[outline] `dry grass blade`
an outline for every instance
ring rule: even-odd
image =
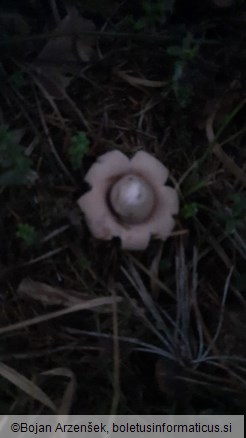
[[[158,278],[159,268],[160,263],[162,255],[163,245],[163,243],[161,243],[151,263],[150,269],[151,277],[151,288],[154,299],[157,299],[159,295],[160,291],[160,288],[156,282],[155,279]]]
[[[214,346],[220,333],[221,328],[222,326],[224,315],[226,298],[227,298],[229,288],[232,274],[233,274],[234,268],[233,266],[232,266],[227,277],[224,288],[223,298],[222,300],[220,313],[217,327],[216,332],[207,349],[204,353],[202,357],[203,360],[208,354]]]
[[[145,351],[166,358],[173,360],[174,360],[174,356],[171,355],[161,348],[156,346],[157,345],[147,343],[142,341],[141,340],[136,338],[123,336],[119,336],[118,339],[121,342],[134,346],[134,350],[137,351]],[[91,337],[95,337],[108,339],[113,340],[113,336],[111,334],[94,332],[90,331],[82,330],[75,330],[67,329],[68,333],[74,333]],[[123,288],[121,286],[122,291],[123,293]],[[124,291],[125,295],[127,291]]]
[[[129,272],[124,268],[122,266],[122,271],[125,275],[131,282],[140,296],[144,304],[148,310],[153,316],[160,326],[162,325],[163,321],[161,316],[151,296],[147,290],[141,277],[131,261],[130,261],[126,264],[128,264]]]
[[[226,154],[219,143],[216,143],[216,138],[213,125],[215,120],[215,118],[219,108],[217,107],[213,113],[208,117],[206,124],[206,132],[207,138],[210,144],[213,145],[213,152],[220,161],[225,169],[233,175],[236,179],[238,181],[246,188],[246,174],[243,169],[238,166],[233,159]],[[244,100],[241,105],[245,104],[246,100]]]
[[[211,247],[218,255],[228,269],[230,269],[232,264],[228,256],[220,242],[220,240],[219,238],[215,238],[210,234],[208,234],[205,226],[197,219],[196,220],[198,226],[202,231],[202,232],[206,234],[207,241],[208,241],[211,246]]]
[[[43,112],[41,103],[37,96],[36,97],[36,101],[41,123],[43,127],[44,132],[51,151],[55,158],[58,164],[67,177],[68,177],[73,184],[75,184],[75,181],[73,177],[63,162],[59,154],[56,149],[51,135],[50,134],[49,129],[46,122],[45,116]],[[59,119],[63,119],[62,118],[58,109]],[[54,107],[54,101],[53,103],[52,107],[53,105]],[[55,106],[57,109],[56,105]]]
[[[228,235],[228,237],[231,242],[238,252],[243,259],[246,260],[246,241],[244,241],[243,237],[241,237],[239,233],[235,230],[234,230],[232,235]]]
[[[156,88],[160,88],[164,87],[165,83],[164,81],[148,80],[149,79],[135,77],[126,73],[126,72],[118,70],[116,70],[115,69],[114,74],[130,84],[131,85],[137,87],[141,86],[145,87]]]
[[[177,251],[176,260],[176,288],[177,302],[176,317],[175,334],[174,336],[176,345],[179,346],[178,348],[182,357],[186,359],[192,360],[193,353],[192,348],[193,334],[190,329],[191,300],[191,297],[189,283],[189,271],[186,260],[183,242],[181,241]],[[193,270],[193,277],[195,273]]]
[[[222,145],[216,144],[214,148],[214,153],[221,162],[226,170],[227,170],[232,174],[233,174],[238,181],[244,186],[242,187],[246,187],[246,173],[236,164],[234,160],[227,155],[223,150],[221,146]]]
[[[166,293],[173,298],[175,298],[174,294],[171,289],[170,289],[161,281],[147,268],[135,257],[132,254],[128,253],[129,257],[132,262],[151,279],[152,285],[154,284],[152,283],[156,283],[157,286]]]
[[[54,319],[65,315],[83,310],[91,310],[101,306],[113,305],[113,301],[112,297],[103,297],[101,298],[97,298],[84,303],[77,304],[66,309],[53,312],[40,316],[33,318],[14,324],[1,328],[0,329],[0,335],[23,329],[30,326],[42,323],[42,322]],[[122,298],[116,297],[117,302],[121,302]]]
[[[240,385],[246,386],[246,382],[245,378],[240,375],[239,373],[234,371],[233,368],[237,371],[241,372],[241,374],[246,372],[246,369],[237,364],[237,362],[241,362],[244,358],[233,357],[225,359],[225,357],[218,356],[218,357],[213,360],[209,360],[208,364],[209,362],[210,366],[212,366],[224,371],[226,371],[228,375],[232,378],[235,383],[240,383]],[[228,365],[229,362],[231,362],[230,367],[229,369]]]
[[[61,403],[57,410],[58,415],[68,415],[70,412],[75,392],[76,388],[76,378],[74,374],[71,369],[65,368],[58,368],[42,373],[43,375],[50,376],[58,376],[65,377],[69,378],[69,381],[64,392]]]
[[[213,392],[216,390],[220,392],[229,392],[227,393],[237,392],[237,390],[238,389],[229,387],[227,381],[217,383],[212,381],[213,382],[206,381],[205,382],[204,377],[208,378],[208,375],[204,375],[200,376],[200,374],[197,379],[193,378],[185,377],[177,377],[177,379],[181,380],[188,383],[190,385],[194,385],[204,387],[207,389],[210,387]]]
[[[200,357],[203,353],[204,349],[204,330],[206,330],[199,306],[198,301],[197,293],[198,283],[198,276],[197,272],[198,258],[198,253],[197,248],[194,248],[193,253],[193,262],[192,277],[193,279],[191,291],[191,295],[192,305],[193,307],[196,320],[196,324],[198,337],[198,350],[197,355],[200,359]],[[194,361],[193,359],[193,363],[194,365]]]
[[[56,407],[50,398],[36,385],[31,381],[21,374],[12,368],[0,362],[0,375],[9,381],[17,387],[23,391],[32,398],[38,401],[45,406],[49,408],[54,412],[56,412]]]
[[[111,406],[111,415],[115,415],[117,412],[118,405],[120,398],[120,359],[119,336],[119,328],[118,317],[116,296],[115,287],[113,278],[111,278],[109,284],[110,282],[110,289],[112,294],[113,302],[112,310],[113,328],[113,340],[114,362],[113,388],[113,394]]]
[[[139,274],[135,268],[131,261],[129,261],[129,273],[123,266],[121,269],[124,274],[129,281],[135,289],[139,295],[147,310],[151,314],[154,319],[156,325],[158,325],[158,331],[148,318],[143,315],[142,314],[142,318],[154,334],[158,337],[168,350],[168,356],[173,349],[172,336],[167,327],[151,296],[146,289],[142,280]],[[134,303],[134,301],[130,299],[131,304],[134,309],[138,315],[141,314],[138,307]],[[127,292],[122,288],[121,288],[126,296],[128,296]]]
[[[70,228],[70,225],[65,225],[61,227],[56,229],[55,230],[51,232],[42,239],[42,243],[45,243],[57,236],[64,232]]]
[[[30,260],[29,261],[22,264],[21,266],[27,266],[35,264],[40,262],[41,261],[48,259],[58,254],[63,251],[68,247],[66,246],[62,246],[48,252]]]

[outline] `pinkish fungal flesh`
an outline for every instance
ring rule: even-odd
[[[131,160],[118,150],[114,150],[99,157],[86,174],[85,179],[91,186],[90,190],[78,199],[79,206],[84,213],[87,224],[92,234],[97,238],[103,240],[109,240],[115,237],[120,237],[122,249],[137,250],[145,250],[152,236],[166,241],[175,225],[174,215],[178,213],[179,209],[178,195],[175,189],[165,185],[168,175],[168,169],[158,160],[144,151],[137,152]]]

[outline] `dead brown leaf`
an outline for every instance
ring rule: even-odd
[[[15,35],[24,35],[28,33],[29,29],[28,25],[23,16],[20,14],[16,12],[10,11],[5,11],[1,9],[0,18],[0,25],[1,35],[7,34],[6,35],[12,34]]]
[[[234,4],[234,0],[213,0],[214,5],[220,8],[225,8],[230,7]]]
[[[95,31],[95,24],[90,20],[85,19],[80,15],[75,7],[71,7],[66,17],[62,19],[54,31],[52,36],[41,51],[35,61],[35,68],[40,80],[42,84],[51,95],[56,98],[63,98],[63,92],[70,83],[74,75],[78,74],[81,67],[81,62],[85,63],[89,62],[94,52],[93,47],[95,40],[94,36],[83,34],[83,32],[91,32]]]
[[[83,302],[83,299],[79,293],[73,290],[65,290],[65,291],[60,288],[51,286],[45,283],[34,281],[29,278],[24,278],[18,286],[17,293],[24,297],[29,298],[41,302],[46,305],[55,305],[70,306],[79,303]]]
[[[79,304],[85,303],[96,298],[92,294],[88,295],[83,294],[80,292],[70,289],[65,290],[58,287],[55,287],[48,284],[37,281],[35,281],[30,278],[24,278],[18,286],[17,293],[23,297],[26,298],[38,301],[45,305],[54,306],[60,306],[69,307],[74,305]],[[107,311],[107,308],[101,308],[97,311],[103,312]]]

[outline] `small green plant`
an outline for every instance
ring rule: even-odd
[[[11,85],[12,83],[14,87],[18,89],[22,88],[25,84],[26,83],[24,77],[23,72],[21,71],[17,71],[11,75],[9,79],[10,79]]]
[[[199,210],[199,205],[196,203],[186,203],[183,208],[181,213],[184,218],[185,219],[189,219],[196,216]]]
[[[74,170],[78,170],[81,166],[83,158],[88,153],[89,149],[90,143],[85,133],[80,131],[73,137],[72,138],[71,144],[68,151],[69,157],[70,162]]]
[[[18,135],[17,131],[9,131],[7,127],[2,125],[0,128],[0,184],[5,186],[27,184],[29,181],[29,177],[31,169],[31,160],[25,156],[23,147],[19,143],[17,139]]]
[[[156,30],[166,23],[167,15],[171,13],[173,9],[174,0],[144,0],[142,4],[144,14],[133,24],[134,30],[140,31],[143,30],[157,31]]]
[[[90,262],[87,257],[83,254],[79,257],[78,262],[78,264],[79,268],[82,273],[86,272],[89,268],[90,270]]]
[[[244,194],[240,193],[236,193],[232,195],[231,195],[229,200],[230,204],[230,212],[229,216],[227,215],[228,216],[223,215],[223,219],[225,220],[225,233],[230,234],[237,230],[238,231],[242,229],[245,229],[246,207],[246,198]]]
[[[188,83],[184,80],[186,71],[189,64],[193,59],[197,56],[199,48],[198,44],[194,40],[192,34],[188,33],[182,42],[181,46],[171,46],[167,48],[167,54],[171,56],[176,58],[174,64],[171,87],[178,101],[182,107],[186,107],[190,102],[193,92],[192,85]]]
[[[23,241],[26,245],[30,247],[35,245],[37,243],[38,239],[37,231],[35,229],[32,225],[25,223],[19,223],[17,227],[16,236]]]

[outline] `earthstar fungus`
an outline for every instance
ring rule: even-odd
[[[83,212],[88,226],[92,234],[97,238],[103,240],[110,240],[114,237],[120,237],[122,249],[137,250],[145,250],[152,237],[166,240],[174,227],[175,221],[173,217],[179,210],[179,202],[177,193],[175,189],[165,185],[169,173],[167,169],[162,163],[147,152],[139,151],[130,159],[118,150],[114,150],[99,157],[86,174],[85,180],[92,188],[78,199],[78,205]]]

